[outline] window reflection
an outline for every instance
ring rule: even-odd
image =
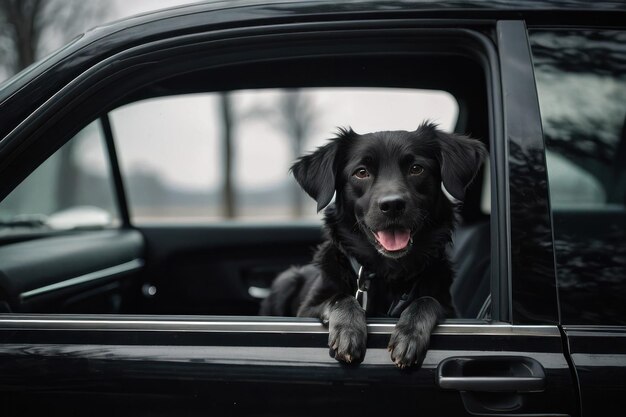
[[[531,41],[547,154],[558,278],[562,316],[564,323],[626,324],[626,245],[626,143],[626,32],[614,31],[559,31],[537,30],[531,32]]]

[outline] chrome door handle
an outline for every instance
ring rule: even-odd
[[[539,362],[528,357],[494,356],[476,356],[474,357],[459,357],[447,358],[440,363],[437,369],[437,383],[440,388],[463,391],[498,392],[536,392],[545,390],[545,371]]]

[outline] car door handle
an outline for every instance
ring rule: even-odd
[[[443,360],[437,368],[437,383],[440,388],[463,391],[498,392],[536,392],[545,390],[545,371],[539,362],[534,359],[527,357],[497,356],[477,356],[475,357],[454,357]]]

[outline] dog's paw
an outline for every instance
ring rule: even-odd
[[[329,329],[329,338],[330,356],[339,361],[351,364],[357,364],[363,361],[366,352],[367,328],[365,317],[365,313],[360,309],[354,309],[341,305],[331,313],[328,321]]]
[[[366,350],[366,326],[361,329],[356,326],[349,325],[347,326],[331,326],[329,332],[329,338],[330,356],[340,361],[347,363],[357,364],[363,361]]]
[[[399,368],[404,369],[413,366],[420,367],[423,361],[430,341],[430,333],[415,326],[405,325],[399,322],[391,336],[388,349],[391,354],[391,359]]]
[[[391,358],[394,363],[402,369],[413,366],[420,367],[423,361],[430,342],[431,333],[438,322],[444,315],[443,309],[437,300],[431,297],[421,297],[412,303],[402,312],[389,342],[388,348],[391,353]]]

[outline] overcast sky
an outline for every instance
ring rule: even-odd
[[[115,6],[112,12],[113,18],[115,19],[165,8],[194,3],[198,1],[188,0],[114,0],[113,2]]]
[[[200,94],[148,100],[125,106],[112,112],[111,121],[118,144],[122,165],[128,172],[135,170],[156,173],[171,186],[190,189],[216,188],[222,183],[222,165],[220,139],[221,125],[217,94]],[[425,118],[438,123],[443,129],[451,130],[456,120],[458,111],[455,99],[449,93],[403,89],[391,89],[318,88],[304,90],[314,109],[314,127],[304,143],[304,152],[310,152],[333,136],[338,127],[350,126],[358,133],[386,130],[415,130]],[[271,187],[287,179],[289,166],[295,158],[291,140],[277,121],[279,115],[275,113],[267,116],[241,120],[235,116],[234,143],[234,168],[236,184],[245,189]],[[260,104],[276,109],[281,89],[239,91],[232,95],[235,115],[244,113],[246,108]],[[95,168],[95,162],[88,162],[86,167]]]

